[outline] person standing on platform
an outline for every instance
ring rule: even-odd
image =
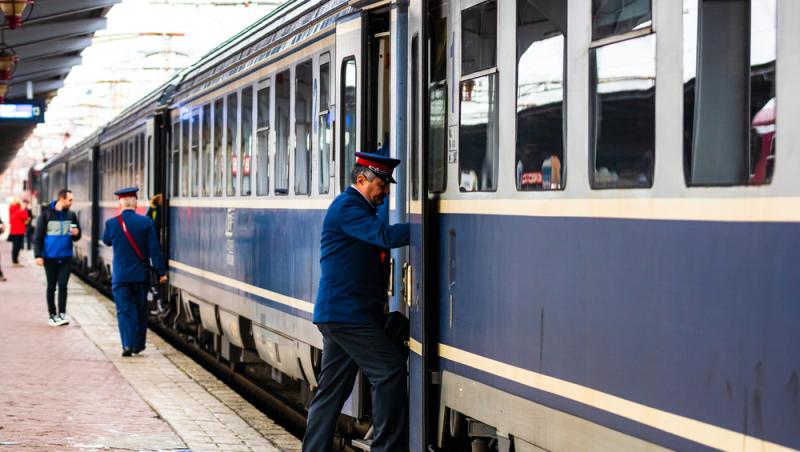
[[[70,274],[73,251],[73,242],[81,239],[81,230],[78,216],[73,212],[69,210],[73,202],[73,196],[71,191],[67,189],[61,189],[58,193],[57,200],[51,202],[48,209],[42,211],[37,221],[34,243],[34,251],[35,261],[38,266],[44,266],[47,279],[47,302],[49,314],[49,319],[48,323],[52,326],[61,326],[69,323],[66,317],[67,287]],[[58,310],[56,311],[55,299],[56,287],[58,291]]]
[[[25,234],[27,223],[29,219],[27,209],[23,208],[19,199],[14,198],[9,207],[9,218],[10,228],[8,240],[12,243],[12,265],[15,267],[20,267],[23,265],[19,263],[19,254],[24,245]]]
[[[102,241],[106,246],[113,246],[112,291],[116,307],[118,323],[123,350],[122,357],[128,357],[144,350],[147,330],[147,294],[150,283],[147,276],[148,267],[154,267],[163,283],[167,280],[164,262],[152,220],[148,217],[136,213],[138,187],[131,187],[118,190],[113,194],[119,197],[120,214],[107,220]]]
[[[32,247],[35,228],[34,225],[34,217],[32,209],[30,208],[30,204],[28,200],[23,200],[23,208],[27,211],[28,215],[28,219],[26,223],[25,240],[26,238],[26,249],[31,251]]]
[[[351,171],[351,185],[333,201],[324,219],[321,240],[321,277],[312,319],[323,336],[322,364],[319,385],[309,409],[306,432],[303,442],[303,452],[331,451],[337,418],[352,389],[359,367],[372,385],[374,435],[370,450],[377,452],[408,450],[408,421],[406,359],[400,348],[392,342],[383,329],[388,282],[387,249],[409,245],[409,224],[389,225],[377,216],[378,208],[390,193],[390,183],[396,183],[391,174],[400,160],[369,153],[356,153],[356,163]]]
[[[1,218],[0,221],[0,235],[2,235],[5,231],[5,226]],[[8,281],[7,280],[7,278],[3,275],[2,270],[2,268],[0,268],[0,282]]]

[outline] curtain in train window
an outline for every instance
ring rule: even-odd
[[[295,69],[295,160],[294,188],[295,194],[304,195],[310,194],[311,169],[312,105],[312,63],[308,61],[297,65]]]
[[[429,97],[427,125],[428,129],[428,157],[427,161],[428,169],[428,190],[432,193],[441,193],[446,191],[448,142],[447,138],[448,106],[447,63],[448,33],[446,17],[432,17],[430,29],[429,79],[428,84]],[[443,14],[443,8],[437,8],[435,13]]]
[[[191,117],[191,168],[190,170],[192,175],[191,184],[191,196],[198,196],[199,190],[199,181],[201,173],[200,162],[200,109],[196,108],[192,110]]]
[[[565,45],[567,18],[567,3],[560,0],[517,0],[517,107],[516,156],[514,166],[515,183],[517,190],[547,190],[563,188],[563,163],[566,137],[565,131],[564,96],[566,83],[564,72],[566,62]]]
[[[275,166],[275,194],[288,194],[289,188],[289,157],[288,150],[290,130],[290,71],[286,70],[276,75],[275,80],[275,117],[276,141]]]
[[[267,195],[269,192],[269,153],[270,145],[269,141],[270,129],[270,87],[267,86],[257,91],[257,157],[256,155],[257,167],[256,175],[257,181],[257,195]]]
[[[226,114],[226,173],[227,181],[226,196],[234,196],[236,193],[237,169],[238,159],[237,161],[238,143],[237,114],[238,110],[238,93],[232,93],[227,97]]]
[[[253,87],[245,87],[241,93],[241,154],[240,162],[241,180],[240,195],[247,196],[251,195],[251,165],[253,141]]]
[[[592,0],[592,40],[597,40],[634,31],[648,29],[652,24],[652,11],[651,0]]]
[[[319,174],[318,190],[320,194],[325,194],[329,192],[330,181],[331,177],[331,154],[333,130],[333,117],[329,114],[330,94],[330,57],[327,53],[320,56],[319,81],[320,102],[318,118]]]
[[[350,58],[343,62],[342,73],[342,97],[341,120],[342,152],[341,183],[340,189],[343,191],[350,183],[350,179],[349,175],[352,168],[355,163],[355,157],[357,137],[357,72],[355,59]]]
[[[459,190],[463,192],[480,191],[493,191],[497,189],[498,153],[499,134],[498,129],[498,72],[485,73],[494,70],[496,63],[497,31],[497,10],[495,1],[489,1],[462,11],[461,50],[461,64],[462,80],[460,84],[459,163]],[[475,72],[475,78],[464,79]]]
[[[223,170],[224,166],[225,152],[223,148],[224,120],[224,98],[220,98],[215,101],[213,107],[214,124],[213,139],[214,177],[213,175],[214,187],[214,196],[222,196],[223,188],[223,181],[224,175]]]
[[[684,171],[687,185],[696,186],[725,185],[758,185],[771,183],[775,156],[775,76],[777,39],[776,28],[776,0],[732,0],[724,2],[703,0],[684,0]]]
[[[179,188],[180,153],[180,123],[176,121],[172,124],[171,145],[172,152],[170,161],[171,169],[171,197],[180,197]]]
[[[201,143],[203,159],[202,164],[204,175],[202,179],[202,196],[206,197],[211,195],[213,174],[214,168],[212,164],[213,158],[213,152],[211,140],[211,132],[210,128],[211,120],[210,104],[203,105],[202,114],[202,141]]]

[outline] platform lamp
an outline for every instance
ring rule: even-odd
[[[8,89],[8,85],[6,81],[4,81],[0,80],[0,104],[4,104],[5,102],[5,97],[7,93]]]
[[[25,20],[30,17],[33,9],[34,0],[0,0],[0,10],[4,14],[6,22],[9,28],[13,30],[21,26],[24,21],[22,17],[25,10],[28,5],[32,5],[28,12],[28,16]]]
[[[9,81],[13,76],[19,58],[13,48],[7,45],[0,39],[0,81]]]

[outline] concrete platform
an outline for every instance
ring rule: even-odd
[[[11,267],[9,242],[0,242],[0,264],[8,281],[0,283],[0,436],[0,450],[181,450],[206,451],[300,451],[300,441],[285,431],[213,376],[149,331],[146,351],[138,356],[122,359],[119,335],[111,302],[74,276],[70,280],[67,313],[71,320],[68,326],[54,327],[47,324],[44,271],[34,265],[30,252],[23,250],[23,267]]]

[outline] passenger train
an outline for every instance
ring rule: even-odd
[[[800,3],[794,0],[290,0],[187,68],[89,138],[48,163],[41,173],[40,199],[47,200],[64,185],[72,189],[86,238],[76,243],[75,268],[108,285],[111,251],[98,243],[104,220],[115,214],[114,189],[138,184],[144,196],[166,195],[161,239],[169,258],[170,327],[192,332],[205,346],[231,364],[268,366],[275,380],[303,386],[307,403],[317,383],[322,342],[311,319],[318,282],[320,230],[327,206],[347,185],[355,151],[383,152],[403,160],[390,200],[390,221],[412,223],[411,247],[393,251],[390,307],[409,316],[410,451],[449,450],[787,450],[800,448],[800,153]],[[342,414],[350,423],[369,423],[369,385],[360,378]]]

